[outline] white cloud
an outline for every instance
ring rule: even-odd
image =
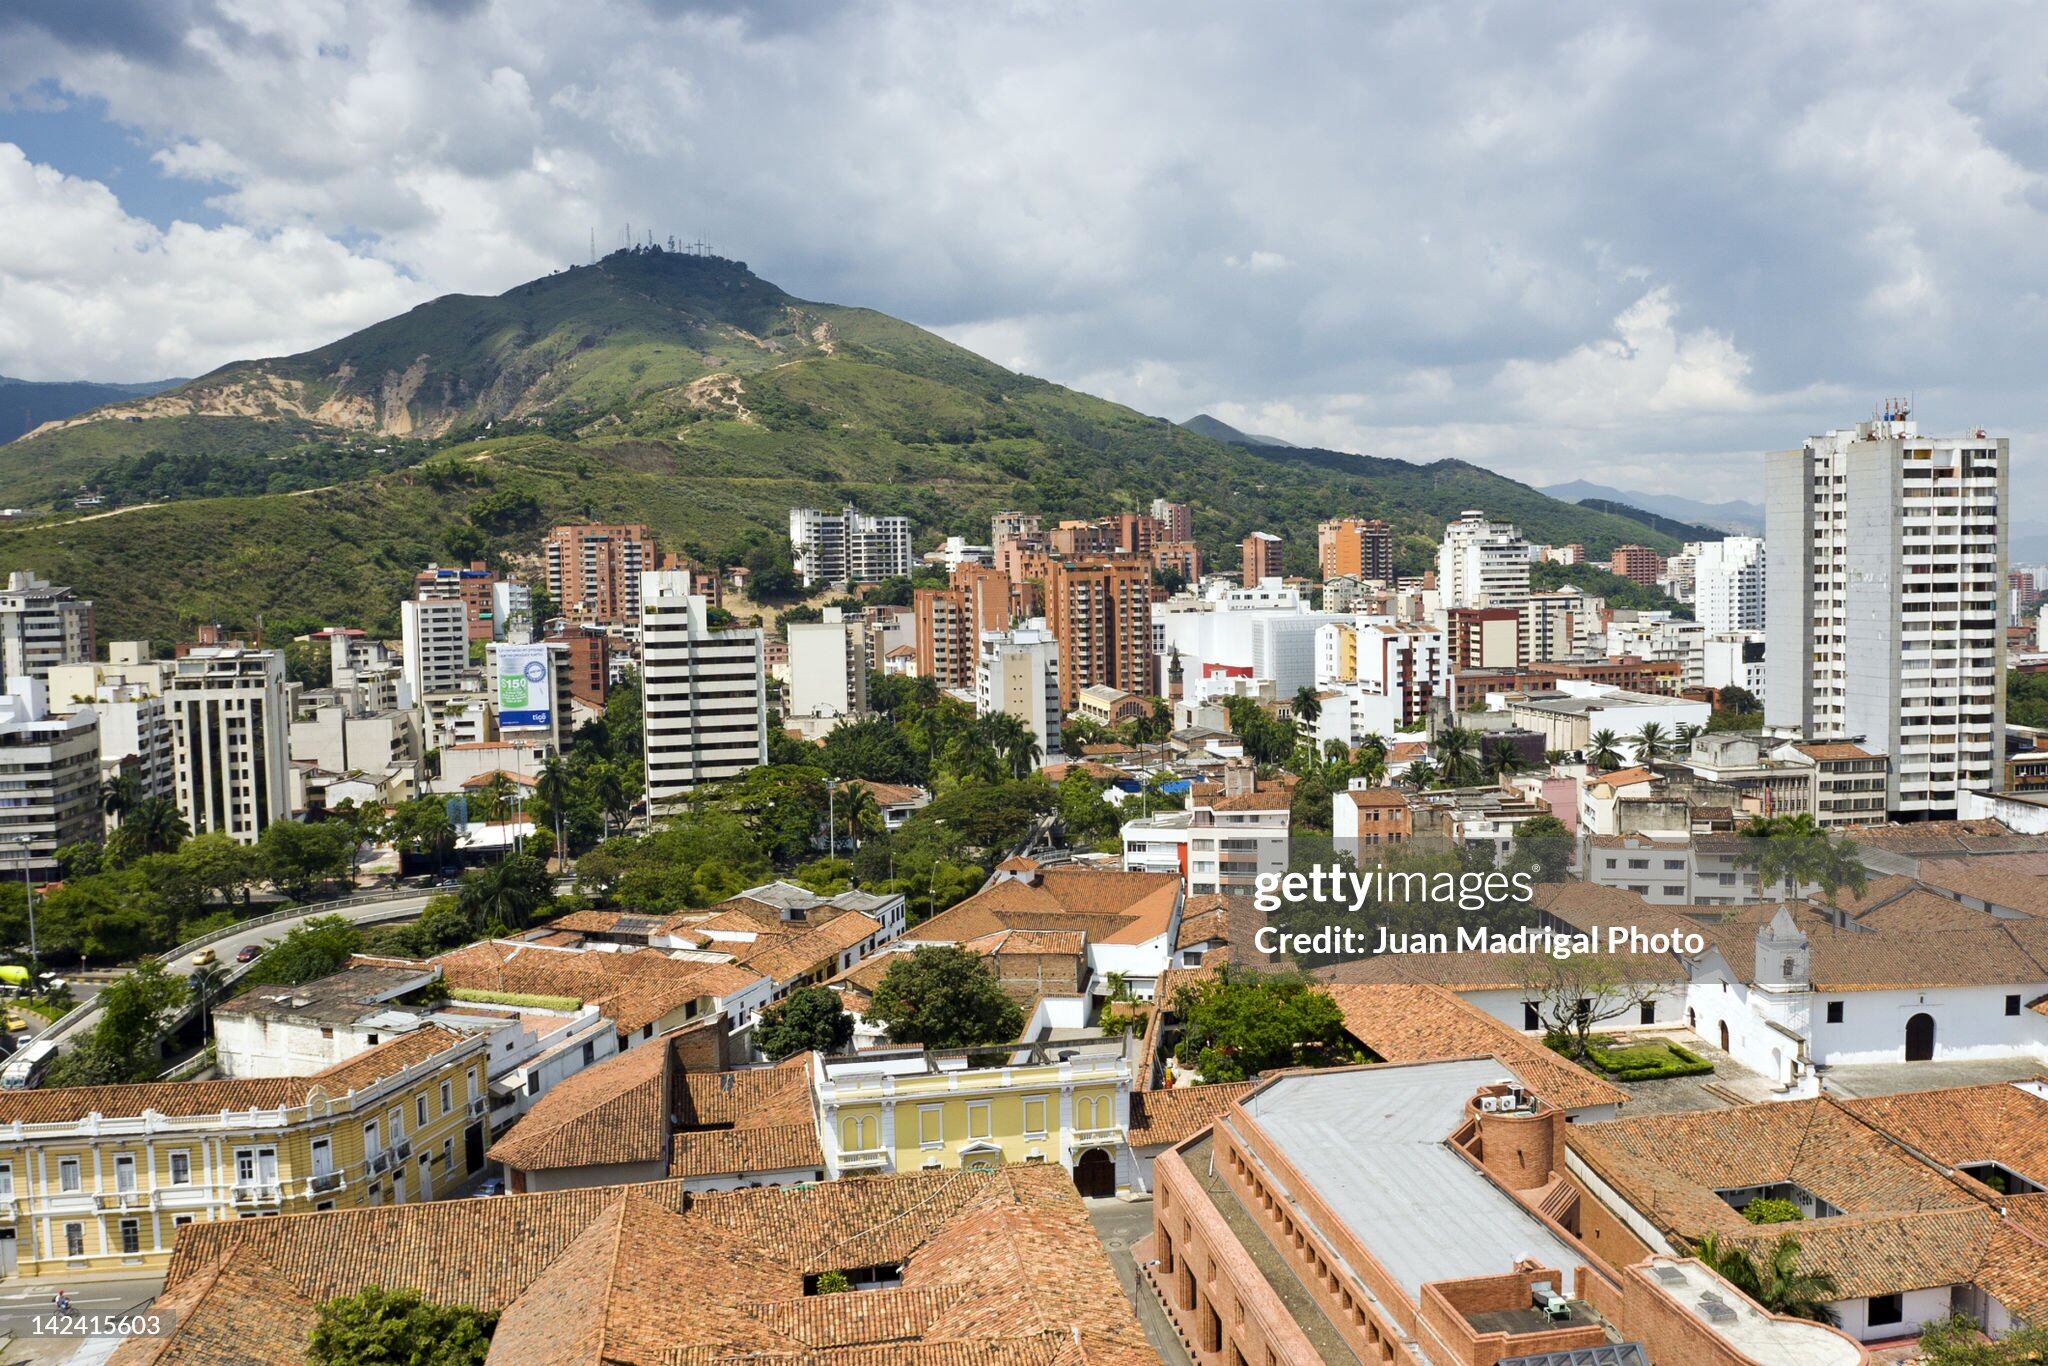
[[[28,275],[0,274],[0,372],[122,374],[134,354],[187,357],[173,369],[314,340],[424,292],[499,290],[618,240],[623,225],[704,239],[800,295],[882,307],[1009,363],[1174,417],[1201,410],[1297,441],[1614,478],[1675,458],[1689,477],[1861,413],[1872,395],[1913,387],[1954,405],[1954,424],[2046,428],[2035,360],[2047,346],[2048,33],[2024,7],[1979,9],[1949,23],[1854,0],[1623,11],[1588,0],[1533,9],[1295,5],[1278,16],[1223,0],[1149,0],[1109,7],[663,0],[566,7],[544,0],[428,5],[354,0],[110,0],[0,24],[0,140],[10,101],[100,101],[174,176],[203,187],[227,227],[153,232],[107,201],[93,210],[94,251],[52,239],[59,219],[23,221],[0,260],[55,252],[24,315]],[[252,259],[221,282],[194,273],[209,251]],[[143,318],[131,334],[99,320]]]
[[[178,222],[165,231],[127,215],[106,187],[36,166],[14,144],[0,143],[0,372],[31,379],[98,377],[140,380],[201,371],[239,357],[284,354],[307,348],[418,303],[428,292],[388,264],[357,255],[317,232],[299,226],[260,234],[235,225],[209,229]]]

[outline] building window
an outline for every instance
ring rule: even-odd
[[[1903,1322],[1903,1297],[1899,1292],[1869,1297],[1867,1323],[1872,1326],[1896,1324]]]
[[[943,1108],[936,1106],[922,1106],[918,1112],[918,1133],[921,1146],[940,1146],[943,1142]]]
[[[176,1186],[191,1185],[190,1157],[188,1152],[180,1150],[168,1154],[169,1184]]]
[[[116,1192],[131,1193],[136,1189],[136,1164],[134,1156],[129,1154],[118,1154],[115,1159]]]
[[[173,1217],[172,1225],[174,1229],[181,1228],[194,1222],[195,1215],[187,1214],[180,1214]]]
[[[0,1163],[0,1199],[12,1199],[14,1194],[11,1163]]]
[[[82,1190],[81,1166],[78,1157],[60,1158],[59,1165],[59,1190],[64,1193],[76,1193]]]
[[[452,1080],[444,1079],[440,1084],[440,1110],[443,1115],[449,1114],[453,1107],[452,1093],[453,1095]]]
[[[1023,1103],[1023,1128],[1027,1135],[1043,1137],[1047,1132],[1047,1122],[1048,1104],[1046,1097],[1027,1097]]]
[[[1845,1002],[1838,1000],[1826,1002],[1826,1022],[1830,1024],[1839,1024],[1843,1022],[1844,1016]]]
[[[586,1040],[582,1045],[581,1053],[583,1066],[587,1067],[593,1064],[595,1060],[595,1040]]]
[[[421,1093],[415,1097],[415,1130],[423,1130],[429,1122],[428,1111],[428,1100],[425,1093]]]
[[[375,1158],[381,1152],[381,1146],[378,1122],[373,1119],[364,1124],[364,1147],[366,1160]]]
[[[1523,1029],[1528,1030],[1535,1030],[1541,1026],[1540,1014],[1536,1002],[1525,1002],[1523,1004]]]
[[[2021,1014],[2021,996],[2017,994],[2006,994],[2005,999],[2005,1016],[2016,1017]]]
[[[992,1136],[992,1111],[990,1102],[970,1102],[968,1106],[968,1138],[973,1139],[986,1139]]]
[[[134,1255],[140,1252],[140,1239],[139,1220],[132,1218],[125,1218],[119,1221],[119,1232],[120,1250],[125,1255]]]
[[[1645,1001],[1640,1005],[1639,1021],[1643,1024],[1656,1024],[1656,1009],[1654,1001]]]
[[[72,1222],[64,1225],[66,1256],[74,1258],[85,1256],[84,1241],[84,1227],[82,1223]]]

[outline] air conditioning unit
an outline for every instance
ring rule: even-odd
[[[1480,1097],[1481,1109],[1487,1113],[1498,1113],[1501,1108],[1501,1098],[1491,1094]]]

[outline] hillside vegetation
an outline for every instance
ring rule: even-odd
[[[1491,472],[1450,460],[1425,466],[1331,451],[1229,445],[1106,401],[1008,371],[930,333],[873,311],[798,301],[731,261],[640,250],[560,273],[493,298],[444,298],[305,355],[231,365],[185,385],[0,448],[0,499],[59,508],[88,487],[115,502],[166,501],[89,519],[62,512],[0,529],[6,564],[45,570],[95,599],[101,637],[180,638],[202,620],[253,629],[258,615],[390,630],[411,573],[429,559],[531,552],[544,528],[563,519],[647,521],[666,545],[718,558],[750,531],[783,532],[791,505],[850,503],[912,517],[921,549],[950,533],[985,536],[989,514],[1010,506],[1062,518],[1141,508],[1158,495],[1193,504],[1197,538],[1217,565],[1235,567],[1237,540],[1255,528],[1286,537],[1290,571],[1313,572],[1315,522],[1338,512],[1383,516],[1398,529],[1403,567],[1420,571],[1445,520],[1468,507],[1517,521],[1536,541],[1584,543],[1596,556],[1627,540],[1676,548],[1639,522],[1560,502]]]

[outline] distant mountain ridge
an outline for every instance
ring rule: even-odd
[[[1760,536],[1764,528],[1764,509],[1760,504],[1739,500],[1710,503],[1673,494],[1622,490],[1584,480],[1576,480],[1567,483],[1544,487],[1540,490],[1549,496],[1576,503],[1598,500],[1630,506],[1680,521]]]
[[[1295,448],[1295,444],[1275,437],[1246,433],[1204,412],[1178,424],[1185,429],[1226,443],[1244,446]]]
[[[86,411],[125,400],[149,395],[185,382],[181,378],[133,384],[104,383],[89,381],[27,381],[0,375],[0,443],[12,441],[44,424],[69,418]]]
[[[334,623],[390,632],[413,573],[430,559],[527,562],[549,524],[583,520],[646,522],[665,548],[728,564],[785,535],[789,507],[855,505],[911,518],[920,549],[951,533],[980,537],[998,509],[1080,518],[1145,508],[1155,496],[1191,504],[1197,541],[1211,565],[1235,566],[1239,539],[1255,530],[1283,537],[1288,573],[1314,573],[1316,522],[1344,511],[1388,520],[1403,569],[1421,572],[1446,521],[1471,507],[1517,522],[1534,541],[1585,544],[1594,555],[1631,540],[1669,552],[1678,543],[1637,521],[1550,498],[1494,472],[1450,459],[1427,465],[1327,450],[1225,441],[997,365],[923,329],[872,310],[797,299],[732,260],[642,249],[616,253],[488,297],[449,295],[302,355],[236,362],[182,385],[83,414],[0,449],[0,502],[43,513],[0,526],[6,562],[48,572],[96,600],[97,625],[108,638],[184,639],[199,622],[291,632]],[[89,518],[72,510],[84,493],[104,500]]]

